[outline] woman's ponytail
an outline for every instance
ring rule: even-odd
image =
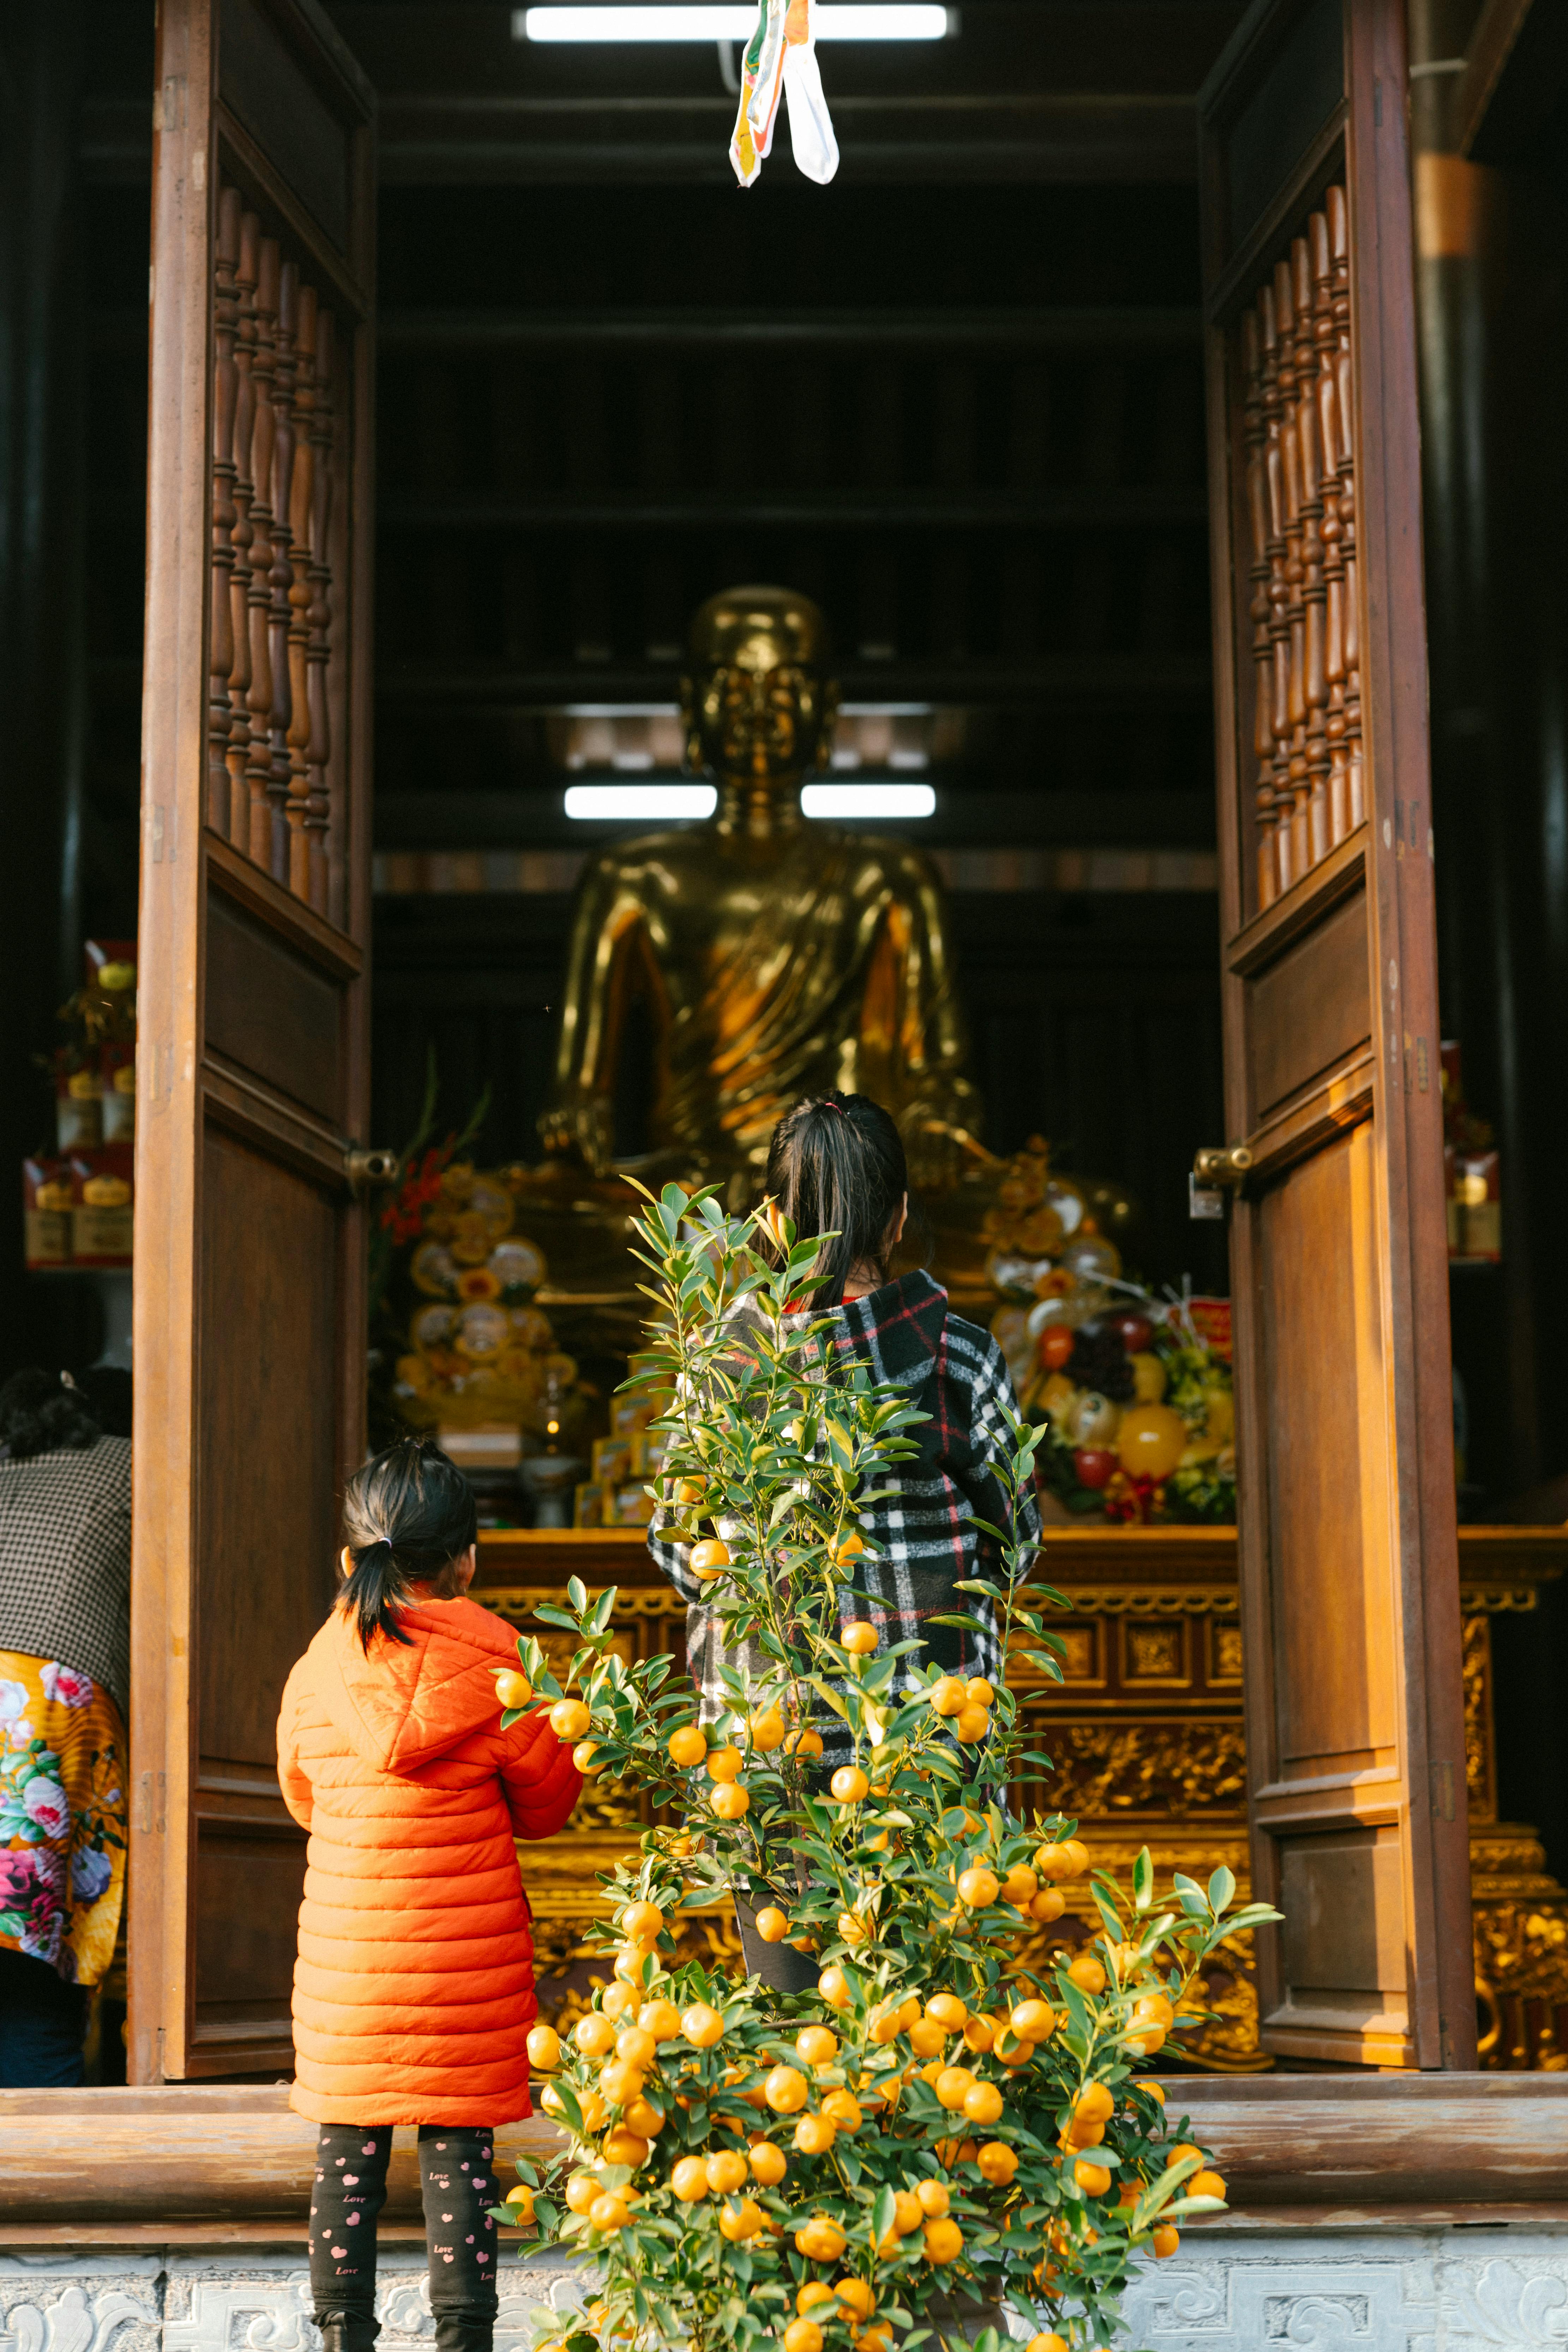
[[[353,1562],[338,1601],[367,1651],[375,1632],[406,1645],[397,1615],[415,1583],[440,1585],[477,1538],[477,1514],[473,1491],[451,1460],[433,1442],[411,1437],[400,1440],[364,1465],[346,1484],[342,1528]]]

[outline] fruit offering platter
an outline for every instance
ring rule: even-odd
[[[1037,1332],[1019,1384],[1025,1412],[1045,1415],[1050,1432],[1039,1457],[1040,1487],[1068,1515],[1133,1525],[1160,1521],[1233,1525],[1236,1517],[1236,1451],[1228,1301],[1188,1298],[1158,1301],[1124,1285],[1124,1302],[1078,1323],[1048,1318]]]

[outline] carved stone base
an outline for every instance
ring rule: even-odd
[[[319,2352],[306,2263],[300,2247],[245,2247],[226,2252],[127,2252],[65,2258],[54,2250],[0,2253],[0,2352]],[[528,2313],[545,2305],[555,2310],[580,2307],[584,2295],[579,2273],[567,2257],[547,2252],[506,2255],[497,2279],[501,2306],[495,2335],[496,2352],[523,2352],[534,2338]],[[377,2311],[381,2322],[380,2352],[434,2344],[424,2252],[384,2246],[379,2260]]]
[[[1561,2346],[1568,2327],[1568,2240],[1552,2231],[1510,2228],[1503,2244],[1442,2230],[1336,2232],[1207,2228],[1185,2232],[1179,2255],[1142,2272],[1126,2297],[1127,2339],[1153,2352],[1259,2352],[1276,2344],[1328,2352],[1496,2352],[1498,2348]]]
[[[1568,2338],[1568,2234],[1521,2223],[1481,2238],[1446,2228],[1289,2229],[1259,2220],[1247,2226],[1186,2230],[1179,2255],[1137,2273],[1126,2297],[1124,2339],[1151,2352],[1255,2352],[1275,2344],[1321,2352],[1494,2352],[1500,2347],[1560,2347]],[[249,2247],[196,2252],[112,2251],[66,2258],[54,2249],[0,2253],[0,2345],[5,2352],[317,2352],[306,2272],[298,2249]],[[584,2301],[583,2280],[564,2257],[528,2253],[502,2266],[496,2352],[521,2352],[531,2339],[525,2315],[544,2305],[560,2313]],[[378,2300],[382,2352],[413,2352],[434,2338],[421,2255],[400,2248],[384,2251]]]

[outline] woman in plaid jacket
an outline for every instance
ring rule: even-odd
[[[818,1283],[801,1325],[832,1312],[836,1352],[864,1364],[872,1381],[902,1387],[927,1418],[910,1431],[920,1451],[887,1476],[896,1489],[858,1514],[868,1549],[856,1563],[857,1591],[870,1597],[868,1611],[845,1590],[843,1622],[868,1614],[889,1645],[918,1638],[926,1662],[952,1674],[1002,1680],[999,1643],[988,1603],[955,1590],[961,1580],[996,1572],[997,1546],[974,1522],[1006,1523],[1007,1501],[995,1467],[1013,1449],[1004,1409],[1016,1410],[1005,1362],[991,1334],[951,1312],[946,1292],[921,1269],[892,1276],[888,1270],[908,1213],[908,1180],[903,1142],[889,1113],[866,1096],[832,1093],[800,1105],[776,1127],[769,1150],[766,1189],[803,1238],[831,1234],[818,1265]],[[722,1631],[667,1513],[658,1510],[648,1530],[651,1557],[687,1601],[688,1658],[709,1721],[724,1711],[720,1665],[756,1668],[761,1660],[725,1659]],[[804,1956],[756,1937],[745,1906],[738,1905],[748,1967],[784,1991],[815,1979]],[[836,1718],[824,1715],[824,1774],[848,1756],[835,1752]],[[979,1633],[933,1621],[965,1611],[980,1621]],[[1037,1538],[1040,1518],[1031,1497],[1017,1533]],[[906,1659],[895,1690],[908,1690],[913,1678]]]

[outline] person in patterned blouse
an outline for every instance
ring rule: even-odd
[[[867,1096],[831,1093],[800,1105],[780,1122],[771,1140],[765,1186],[802,1238],[829,1233],[810,1307],[792,1322],[800,1327],[830,1313],[834,1350],[846,1364],[858,1360],[873,1381],[900,1386],[928,1418],[909,1431],[919,1449],[884,1481],[896,1490],[858,1513],[868,1552],[856,1562],[856,1591],[870,1598],[868,1609],[844,1589],[842,1622],[868,1615],[888,1645],[918,1638],[924,1661],[953,1675],[1003,1679],[997,1631],[988,1602],[955,1590],[960,1581],[998,1571],[998,1546],[975,1522],[1006,1525],[1008,1504],[997,1466],[1013,1450],[1005,1412],[1017,1410],[1002,1350],[988,1331],[951,1312],[946,1292],[921,1269],[893,1276],[889,1269],[908,1215],[908,1181],[902,1139],[890,1114]],[[687,1602],[688,1662],[708,1722],[724,1712],[721,1666],[754,1675],[762,1661],[726,1653],[722,1628],[689,1565],[689,1548],[661,1507],[649,1523],[649,1554]],[[767,1946],[753,1932],[749,1906],[737,1902],[748,1967],[784,1991],[813,1979],[813,1971],[791,1946]],[[824,1739],[823,1774],[848,1757],[843,1726],[826,1710],[815,1722]],[[1020,1512],[1019,1538],[1038,1539],[1040,1515],[1032,1495]],[[959,1612],[979,1620],[979,1633],[933,1622]],[[913,1682],[911,1661],[905,1661],[894,1689],[902,1694]]]
[[[130,1374],[98,1367],[76,1376],[32,1369],[16,1373],[0,1392],[0,2087],[68,2087],[81,2083],[89,1996],[111,1969],[122,1909],[126,1855],[131,1514]]]

